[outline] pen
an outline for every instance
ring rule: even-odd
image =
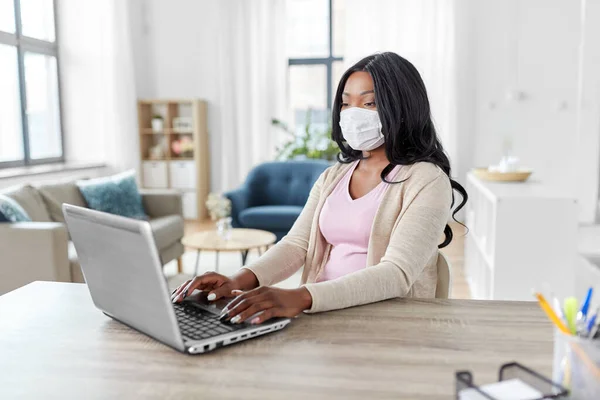
[[[581,309],[577,314],[577,322],[579,323],[586,320],[593,292],[593,289],[594,288],[590,287],[587,292],[586,296],[583,303],[582,304]]]
[[[578,310],[577,312],[578,306],[578,300],[574,297],[569,297],[564,300],[564,310],[567,324],[572,334],[577,334],[577,326],[576,321]]]
[[[587,326],[586,333],[587,337],[591,337],[591,332],[595,325],[598,313],[600,310],[600,306],[596,311],[596,312],[587,322]]]
[[[540,306],[547,315],[549,319],[553,322],[560,331],[567,335],[572,335],[571,331],[565,325],[552,309],[542,294],[538,293],[534,293],[534,295],[537,299],[540,305]]]
[[[553,295],[554,310],[559,318],[564,321],[564,315],[559,299],[555,296]]]

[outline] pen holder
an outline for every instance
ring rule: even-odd
[[[600,340],[594,340],[573,336],[566,335],[558,330],[555,331],[553,366],[553,381],[558,383],[570,390],[571,399],[575,400],[584,399],[600,399]]]

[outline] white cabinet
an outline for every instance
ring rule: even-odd
[[[182,195],[183,217],[187,220],[198,219],[198,208],[196,192],[183,192]]]
[[[170,167],[170,179],[172,188],[181,189],[196,189],[196,180],[197,176],[196,169],[196,163],[193,161],[172,161]]]
[[[168,182],[167,163],[163,161],[144,161],[142,166],[143,170],[143,187],[148,188],[168,188]]]
[[[465,243],[465,273],[474,299],[513,300],[533,300],[532,289],[553,291],[557,296],[565,297],[574,294],[574,271],[576,267],[577,205],[574,196],[566,195],[564,188],[548,186],[536,181],[521,183],[497,183],[481,181],[470,173],[467,180],[467,191],[470,197],[467,206],[467,225],[469,229]]]

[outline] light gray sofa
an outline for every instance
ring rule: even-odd
[[[84,282],[81,270],[74,247],[69,238],[61,207],[65,203],[86,207],[86,203],[74,181],[52,184],[46,184],[35,187],[28,185],[6,189],[0,192],[12,198],[22,206],[31,218],[33,222],[11,223],[0,224],[0,295],[36,280],[68,282]],[[142,192],[143,205],[148,216],[163,265],[177,258],[181,270],[181,256],[184,250],[181,241],[184,231],[181,195],[175,192],[147,193]]]

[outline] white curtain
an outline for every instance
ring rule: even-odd
[[[345,43],[345,63],[347,68],[363,57],[377,52],[390,51],[395,52],[412,62],[419,71],[425,82],[427,88],[434,121],[438,134],[451,158],[456,154],[456,98],[457,94],[454,23],[455,0],[346,0]]]
[[[220,182],[213,182],[213,187],[225,190],[234,188],[242,182],[251,168],[259,163],[273,159],[276,144],[277,132],[271,125],[271,118],[281,118],[285,115],[286,95],[285,91],[287,63],[285,51],[285,0],[220,0],[220,28],[217,36],[219,52],[217,59],[219,74],[215,77],[219,85],[219,102],[214,106],[218,108],[219,123],[220,154],[211,154],[213,169],[216,165],[220,171]],[[218,159],[218,164],[214,162],[214,158]],[[212,139],[217,137],[213,132]]]
[[[57,2],[59,18],[59,47],[63,116],[63,124],[67,161],[105,163],[115,172],[139,166],[139,156],[134,68],[129,34],[127,2],[116,0],[99,1],[63,0]]]

